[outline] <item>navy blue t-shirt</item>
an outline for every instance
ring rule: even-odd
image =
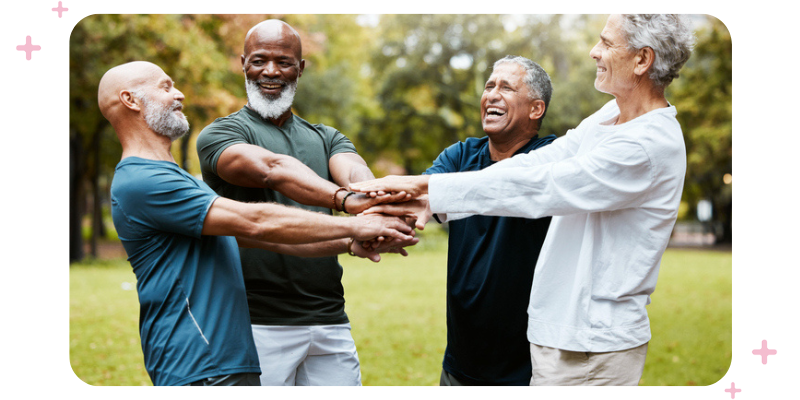
[[[526,334],[528,317],[527,310],[534,270],[551,218],[532,219],[488,216],[473,216],[449,222],[449,240],[447,270],[447,344],[442,368],[463,382],[479,385],[529,385],[531,377],[530,349]],[[471,171],[481,170],[495,163],[490,158],[488,138],[471,138],[448,147],[437,158],[425,174]],[[551,143],[557,137],[550,135],[543,138],[535,137],[515,153],[526,153]]]
[[[193,177],[171,162],[129,157],[117,164],[111,188],[112,216],[118,235],[124,246],[136,277],[140,308],[139,324],[145,366],[154,385],[181,385],[210,377],[238,373],[261,373],[251,329],[237,243],[234,237],[206,236],[201,234],[207,212],[218,195],[203,182]]]

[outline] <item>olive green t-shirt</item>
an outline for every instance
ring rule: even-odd
[[[336,257],[305,258],[280,254],[260,249],[239,248],[240,252],[249,308],[252,323],[260,325],[314,325],[347,323],[348,319],[344,309],[344,293],[341,281],[343,270]],[[350,140],[335,129],[319,124],[312,124],[293,114],[281,128],[261,118],[256,112],[246,107],[228,116],[216,120],[202,131],[196,142],[204,181],[221,196],[244,202],[274,202],[313,211],[331,214],[331,209],[303,205],[292,200],[280,193],[269,189],[240,187],[226,182],[216,174],[217,162],[221,153],[230,145],[242,143],[257,145],[276,153],[292,156],[304,163],[324,179],[332,180],[328,166],[329,158],[336,154],[357,151]]]

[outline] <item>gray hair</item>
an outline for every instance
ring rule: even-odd
[[[689,58],[694,47],[695,37],[689,25],[688,19],[684,16],[676,14],[623,14],[621,28],[628,45],[629,50],[636,51],[648,46],[655,52],[655,57],[649,77],[657,85],[663,88],[669,85],[673,79],[679,77],[678,72]]]
[[[549,76],[546,72],[540,65],[525,57],[508,55],[494,62],[493,69],[497,68],[498,65],[505,63],[515,63],[519,65],[524,69],[526,74],[523,80],[529,90],[529,98],[534,99],[540,99],[544,101],[546,109],[539,120],[539,128],[541,128],[543,120],[546,114],[552,94],[553,90],[552,84]]]

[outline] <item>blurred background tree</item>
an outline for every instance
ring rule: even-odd
[[[482,137],[478,102],[494,61],[508,54],[525,56],[545,67],[554,83],[554,94],[540,135],[561,135],[612,98],[593,89],[595,63],[587,56],[605,22],[604,15],[242,15],[92,15],[82,20],[74,29],[70,41],[70,262],[96,254],[98,239],[114,235],[109,216],[109,187],[121,150],[115,134],[97,108],[97,86],[102,75],[112,67],[132,60],[146,60],[160,65],[186,96],[184,112],[191,123],[190,133],[173,146],[173,153],[180,166],[196,176],[200,173],[194,142],[199,131],[214,119],[234,112],[247,103],[240,58],[245,34],[254,24],[269,18],[281,18],[300,32],[306,66],[295,100],[294,111],[306,120],[335,127],[350,137],[378,177],[387,174],[417,174],[425,170],[444,148],[469,136]],[[712,228],[719,242],[730,242],[731,166],[731,38],[723,24],[712,17],[696,17],[699,45],[677,81],[669,88],[668,99],[677,106],[687,145],[688,165],[682,219],[692,219],[698,201],[707,200],[713,204]]]
[[[730,34],[722,23],[714,18],[708,18],[707,22],[697,30],[698,41],[695,50],[676,81],[668,88],[667,97],[678,108],[678,118],[683,128],[687,151],[687,173],[682,200],[692,214],[697,213],[697,205],[703,200],[710,202],[712,214],[708,226],[716,238],[717,243],[731,243],[732,238],[732,46]]]

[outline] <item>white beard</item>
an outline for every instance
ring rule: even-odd
[[[282,115],[291,108],[296,91],[297,85],[297,81],[288,84],[276,98],[261,93],[259,84],[246,78],[246,88],[249,106],[260,115],[263,119],[276,119]]]
[[[174,111],[180,106],[180,102],[176,100],[170,107],[143,98],[144,106],[144,117],[147,124],[153,131],[167,137],[172,141],[174,141],[186,134],[189,129],[189,124],[184,114],[180,112],[178,116]]]

